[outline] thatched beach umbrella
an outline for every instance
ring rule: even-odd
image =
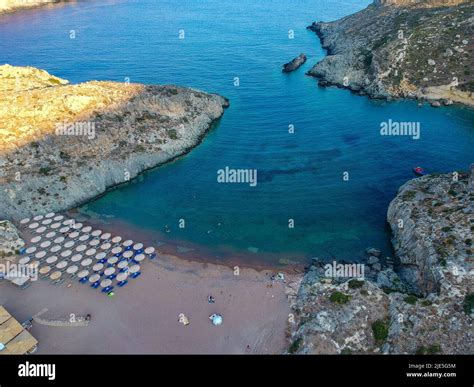
[[[67,265],[68,264],[67,261],[63,260],[64,261],[61,261],[56,264],[56,268],[60,270],[64,269]]]
[[[45,232],[46,232],[47,228],[45,226],[41,226],[39,227],[34,231],[38,234],[41,234]]]
[[[72,253],[72,251],[70,250],[65,250],[60,253],[61,257],[65,258],[70,256]]]
[[[122,272],[122,273],[117,274],[116,280],[119,282],[123,282],[124,281],[128,278],[128,274],[126,272]]]
[[[42,221],[41,224],[45,226],[47,226],[51,224],[52,222],[52,220],[50,219],[46,219]]]
[[[92,246],[96,246],[100,244],[100,240],[98,239],[94,239],[88,243],[90,244],[88,245]]]
[[[34,253],[37,249],[35,246],[30,246],[32,247],[29,247],[25,250],[26,254],[30,254]]]
[[[76,255],[72,256],[71,261],[74,262],[79,262],[82,258],[83,257],[82,254],[74,254]]]
[[[33,224],[32,222],[29,226],[28,225],[29,229],[37,229],[35,228],[39,227],[39,223],[35,222]]]
[[[105,240],[106,240],[110,239],[111,235],[110,233],[105,233],[101,235],[100,238],[100,239]]]
[[[93,266],[92,270],[96,272],[101,271],[103,268],[105,266],[101,263],[97,263]]]
[[[114,247],[111,251],[112,254],[118,254],[122,252],[122,248],[120,247]]]
[[[30,257],[24,257],[20,259],[19,262],[20,265],[25,265],[30,262],[31,258],[30,260]]]
[[[49,239],[53,238],[56,234],[56,232],[52,231],[49,232],[44,236]]]
[[[67,241],[64,245],[65,248],[69,248],[68,249],[73,247],[75,243],[74,241]]]
[[[123,242],[122,245],[126,247],[128,247],[132,245],[133,245],[134,242],[131,240],[127,240]]]
[[[80,230],[83,226],[83,224],[79,222],[78,223],[74,223],[72,226],[73,229],[76,230]]]
[[[81,279],[87,277],[89,274],[89,270],[83,270],[78,273],[78,277]]]
[[[41,242],[42,237],[40,236],[36,236],[31,239],[31,243],[35,244],[39,242],[40,240]]]
[[[136,243],[133,247],[134,250],[138,250],[143,249],[143,244],[141,243]]]
[[[117,263],[118,261],[118,257],[112,256],[114,257],[110,257],[107,261],[108,264],[112,264],[113,265]]]
[[[85,255],[91,257],[89,256],[94,256],[97,252],[97,250],[93,248],[89,249],[85,252]]]
[[[60,244],[64,242],[65,239],[64,236],[61,236],[57,237],[55,240],[54,238],[54,243],[56,244]]]
[[[88,258],[84,259],[81,263],[81,264],[83,267],[90,266],[92,264],[92,260],[91,258]]]
[[[53,245],[55,246],[51,247],[50,252],[54,253],[58,252],[63,248],[59,245]]]
[[[100,285],[102,288],[106,288],[110,286],[112,283],[113,282],[109,279],[105,279],[101,281]]]
[[[62,272],[60,271],[56,271],[54,272],[50,275],[50,279],[54,281],[58,280],[62,275]]]
[[[112,238],[111,242],[115,244],[118,243],[120,243],[122,241],[122,237],[120,236],[116,236]]]
[[[38,215],[33,218],[33,220],[37,222],[43,219],[45,217],[42,215]]]
[[[78,246],[77,245],[76,250],[77,252],[81,252],[87,249],[87,246],[83,244],[82,244]]]
[[[91,235],[95,237],[97,237],[101,235],[102,234],[102,230],[98,229],[93,231],[92,231]]]
[[[53,264],[58,261],[58,257],[56,256],[51,256],[46,259],[46,263],[51,264]]]
[[[88,234],[85,234],[81,235],[79,238],[78,237],[79,241],[83,242],[87,241],[90,237],[90,235]]]
[[[40,251],[35,254],[35,258],[40,259],[46,256],[46,252],[44,251]]]
[[[135,261],[140,262],[144,260],[145,259],[145,255],[143,254],[139,254],[135,256],[134,259]]]
[[[54,212],[50,212],[46,214],[45,217],[46,218],[53,218],[56,214]]]
[[[51,241],[47,240],[43,242],[40,245],[40,247],[45,249],[46,248],[50,247],[52,245]]]
[[[134,265],[132,265],[129,270],[131,274],[132,273],[136,273],[140,271],[140,265],[136,264]]]
[[[131,251],[126,251],[123,253],[123,257],[128,259],[132,257],[133,256],[133,252]]]
[[[61,223],[57,222],[58,223],[54,223],[50,226],[51,228],[52,229],[58,229],[61,225]]]
[[[122,269],[128,266],[129,263],[127,262],[129,261],[123,260],[117,263],[117,267],[120,269]]]
[[[39,269],[39,273],[42,275],[48,274],[51,271],[51,267],[49,266],[44,266]]]
[[[70,231],[72,229],[69,227],[63,227],[59,229],[59,232],[64,234]]]
[[[57,215],[53,218],[55,222],[59,222],[63,220],[64,218],[64,216],[62,215]]]
[[[110,249],[111,248],[111,244],[107,242],[107,243],[102,244],[100,247],[102,250],[106,251]]]
[[[71,225],[75,224],[75,220],[73,219],[67,219],[63,221],[62,224],[66,226],[73,226]]]
[[[144,251],[145,254],[150,255],[154,253],[155,252],[155,248],[153,247],[147,247]]]
[[[92,227],[90,226],[86,226],[82,228],[82,232],[85,233],[89,233],[92,229]]]
[[[75,274],[78,270],[79,269],[77,265],[71,265],[73,266],[69,266],[66,271],[67,273],[73,275],[71,274]]]
[[[97,261],[98,260],[101,260],[105,258],[106,257],[106,253],[104,252],[101,252],[97,253],[95,257]]]
[[[23,225],[25,225],[30,222],[30,219],[28,218],[24,218],[20,220],[20,224]]]
[[[71,232],[68,236],[70,237],[68,238],[74,239],[78,237],[80,236],[78,235],[80,235],[78,231],[75,231]]]
[[[101,276],[99,274],[95,273],[96,274],[92,274],[89,278],[89,282],[91,283],[95,283],[100,280]]]
[[[116,270],[114,267],[109,267],[105,269],[104,274],[106,276],[110,276],[114,274]]]

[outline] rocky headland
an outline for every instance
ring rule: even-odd
[[[71,2],[75,2],[75,0],[0,0],[0,14],[13,12],[18,10],[34,8],[53,4]]]
[[[229,101],[218,95],[205,93],[192,89],[173,86],[153,86],[137,84],[92,81],[74,85],[39,69],[5,65],[0,67],[0,202],[0,219],[17,220],[24,217],[69,209],[105,192],[106,188],[129,181],[143,171],[183,155],[199,143],[211,126],[223,113]]]
[[[373,98],[414,98],[431,102],[435,106],[456,102],[474,107],[474,2],[467,0],[377,0],[368,7],[357,13],[333,22],[316,22],[307,28],[316,32],[327,52],[327,56],[310,70],[307,74],[317,77],[321,86],[336,85]]]
[[[395,259],[380,257],[380,252],[375,249],[369,249],[364,278],[340,278],[328,277],[323,264],[317,258],[300,282],[289,284],[288,291],[294,314],[294,324],[290,324],[291,345],[288,353],[337,353],[354,354],[358,353],[425,354],[445,353],[450,354],[472,354],[474,350],[473,324],[474,310],[474,249],[472,245],[474,233],[474,164],[468,173],[457,173],[442,175],[430,175],[412,180],[403,185],[389,207],[387,218],[392,230]]]

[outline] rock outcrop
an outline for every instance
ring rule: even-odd
[[[228,101],[221,96],[175,86],[154,86],[94,81],[73,85],[42,70],[4,65],[0,67],[0,190],[0,219],[17,219],[51,211],[56,212],[74,207],[102,193],[109,187],[126,182],[145,170],[184,154],[197,145],[210,127],[223,113]]]
[[[18,10],[38,7],[43,6],[50,4],[54,4],[64,2],[75,2],[75,0],[0,0],[0,14],[3,13],[12,12]]]
[[[296,70],[300,67],[305,63],[307,59],[306,55],[303,53],[291,61],[283,65],[283,67],[282,72],[286,73],[291,72]]]
[[[320,263],[316,261],[298,286],[292,286],[289,291],[295,322],[291,327],[292,344],[289,349],[289,353],[382,353],[405,354],[421,353],[472,354],[474,347],[473,327],[474,307],[474,249],[472,245],[474,237],[474,164],[468,173],[457,173],[442,175],[429,175],[412,180],[403,185],[389,207],[387,217],[393,233],[393,244],[397,260],[395,267],[387,265],[379,271],[371,269],[363,280],[355,279],[328,278]],[[379,264],[375,249],[369,249],[367,266]]]
[[[0,263],[2,258],[8,257],[12,257],[18,254],[20,249],[25,246],[25,242],[20,236],[18,231],[12,223],[8,221],[0,221]]]
[[[474,3],[470,1],[422,1],[382,0],[357,13],[331,23],[315,22],[309,28],[317,33],[328,55],[307,73],[318,78],[321,85],[336,85],[373,98],[414,98],[432,101],[440,101],[449,104],[453,102],[474,106],[474,55]]]

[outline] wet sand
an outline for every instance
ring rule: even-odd
[[[5,281],[0,281],[0,301],[20,322],[47,308],[47,312],[40,317],[46,319],[66,319],[71,313],[77,316],[92,315],[91,323],[85,327],[59,327],[47,326],[34,322],[31,332],[39,341],[38,354],[102,354],[106,353],[211,354],[281,353],[289,347],[285,336],[290,310],[283,282],[272,282],[269,277],[276,272],[270,270],[260,271],[249,268],[241,268],[238,276],[231,267],[184,260],[168,255],[143,263],[141,277],[129,280],[127,287],[115,289],[115,296],[110,298],[98,290],[70,279],[58,287],[40,279],[24,291]],[[214,326],[208,318],[212,313],[220,313],[223,317],[223,326]],[[190,325],[185,326],[178,322],[181,312],[190,320]],[[215,299],[215,304],[209,304],[206,299],[211,294]],[[286,280],[291,281],[295,276],[286,274]]]

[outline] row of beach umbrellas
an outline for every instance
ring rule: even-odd
[[[93,230],[91,226],[86,226],[79,222],[51,212],[45,215],[38,215],[31,219],[27,218],[21,220],[20,225],[28,230],[33,236],[30,241],[31,245],[24,250],[25,256],[20,259],[21,264],[37,267],[41,278],[49,279],[56,284],[62,283],[67,275],[71,278],[77,278],[82,283],[88,283],[94,288],[101,288],[104,293],[112,294],[114,283],[120,287],[125,285],[130,277],[135,278],[140,275],[140,264],[146,258],[153,259],[157,256],[154,247],[146,247],[141,243],[136,243],[131,240],[125,240],[120,236],[114,236],[99,229]]]

